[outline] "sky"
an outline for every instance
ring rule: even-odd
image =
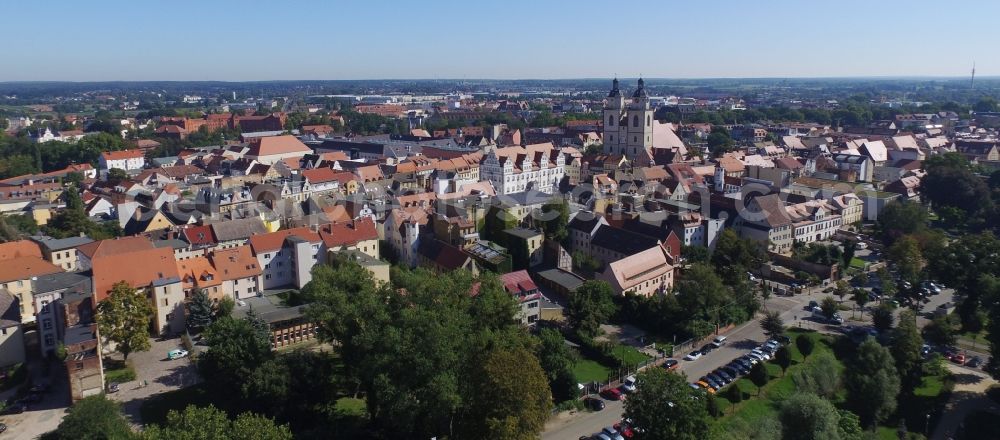
[[[0,68],[0,81],[224,80],[449,79],[537,79],[631,77],[667,78],[772,77],[968,76],[974,60],[978,76],[1000,75],[1000,28],[991,21],[1000,15],[1000,1],[992,0],[849,0],[827,1],[799,0],[601,0],[465,0],[389,1],[129,0],[10,1],[4,5],[0,39],[5,43]]]

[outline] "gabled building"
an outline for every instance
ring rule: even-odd
[[[508,147],[495,149],[488,152],[480,167],[480,175],[482,179],[490,181],[496,190],[496,194],[507,194],[526,191],[532,189],[543,192],[551,193],[556,190],[565,173],[565,157],[549,143],[518,147]]]
[[[642,251],[608,263],[603,271],[597,274],[596,278],[608,282],[614,292],[619,295],[632,294],[642,296],[649,296],[669,293],[673,287],[674,279],[674,269],[669,257],[664,249],[658,245]]]
[[[501,281],[504,285],[506,291],[511,294],[520,306],[518,317],[521,321],[523,325],[531,325],[540,319],[540,304],[543,298],[536,284],[526,270],[520,270],[501,275]]]
[[[258,260],[254,255],[250,246],[244,245],[227,249],[214,251],[208,254],[208,258],[215,270],[217,275],[221,281],[221,288],[224,295],[238,300],[255,296],[262,290],[262,278],[263,272]]]

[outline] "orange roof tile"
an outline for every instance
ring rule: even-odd
[[[262,270],[253,254],[250,246],[244,245],[228,249],[213,252],[208,256],[216,270],[219,276],[223,280],[234,280],[262,275]]]
[[[98,303],[105,298],[115,283],[123,281],[135,288],[143,288],[149,286],[155,282],[180,282],[179,273],[171,247],[147,249],[121,253],[103,254],[93,260],[92,267],[95,299]]]
[[[59,267],[54,265],[36,256],[23,256],[5,260],[0,266],[0,283],[5,283],[17,280],[25,280],[37,276],[61,272],[64,271]]]
[[[28,240],[19,240],[17,241],[9,242],[0,244],[0,261],[5,261],[20,257],[33,257],[42,258],[41,248],[36,242]]]
[[[212,265],[208,258],[201,256],[180,260],[176,262],[178,272],[181,278],[184,289],[201,288],[216,286],[220,285],[222,281],[218,275],[216,270]]]

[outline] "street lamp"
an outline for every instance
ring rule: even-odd
[[[931,417],[931,415],[929,412],[926,416],[925,421],[925,436],[929,436],[929,421]]]

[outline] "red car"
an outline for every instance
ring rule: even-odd
[[[960,353],[956,354],[951,357],[951,361],[955,363],[960,365],[964,365],[966,362],[966,356],[963,354]]]
[[[631,427],[624,423],[618,423],[612,426],[625,438],[629,439],[634,437],[634,432]]]
[[[622,400],[623,396],[622,391],[617,388],[610,388],[602,392],[602,396],[606,399],[615,401]]]

